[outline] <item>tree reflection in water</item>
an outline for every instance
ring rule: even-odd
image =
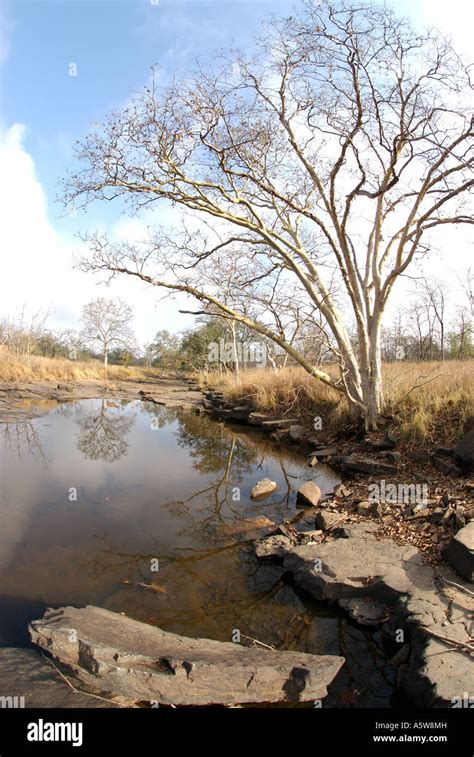
[[[281,484],[277,493],[272,496],[270,506],[265,502],[265,512],[272,516],[287,514],[294,489],[293,481],[297,481],[305,464],[298,455],[287,451],[283,454],[279,453],[271,441],[248,433],[237,431],[235,427],[193,414],[185,414],[179,418],[178,444],[187,450],[193,467],[207,480],[208,484],[183,499],[163,503],[169,512],[183,521],[182,534],[193,535],[195,544],[215,543],[216,538],[228,537],[230,533],[238,534],[239,525],[243,525],[246,518],[255,515],[256,506],[245,492],[249,487],[248,482],[253,475],[263,467],[267,455],[271,455],[281,471]],[[241,499],[235,498],[235,486],[241,491]],[[288,465],[295,465],[295,474],[288,470]]]
[[[99,407],[90,408],[78,405],[76,415],[76,421],[80,429],[77,438],[77,449],[83,453],[84,457],[91,460],[100,460],[108,463],[112,463],[118,460],[128,452],[128,442],[127,437],[135,421],[135,415],[129,412],[125,413],[120,403],[105,400],[101,400]],[[122,408],[122,413],[115,412]]]
[[[160,506],[179,520],[178,542],[172,546],[160,542],[148,543],[146,551],[136,552],[119,549],[105,537],[101,551],[90,560],[87,567],[99,575],[113,575],[119,585],[126,581],[126,586],[114,589],[107,601],[107,606],[176,632],[207,635],[228,640],[232,628],[237,627],[250,636],[256,636],[267,643],[287,643],[286,631],[294,620],[299,629],[304,627],[304,609],[296,597],[297,609],[284,591],[281,568],[259,564],[256,560],[250,544],[265,519],[258,516],[261,505],[251,502],[248,496],[248,480],[258,475],[269,454],[281,470],[280,492],[272,498],[271,513],[286,515],[293,490],[291,480],[297,478],[305,464],[297,454],[277,452],[271,442],[191,413],[183,414],[148,403],[143,408],[152,417],[157,428],[173,423],[178,445],[188,452],[188,463],[202,476],[203,484],[185,498],[162,502]],[[166,594],[148,590],[142,586],[154,582],[166,589]],[[233,493],[236,486],[246,488],[241,500],[234,502]],[[159,558],[159,574],[150,574],[150,560]],[[269,514],[268,503],[264,513]],[[253,517],[256,525],[248,520]]]
[[[43,448],[40,437],[34,424],[31,420],[26,419],[10,423],[0,424],[0,434],[3,438],[5,448],[12,456],[16,456],[20,459],[26,454],[32,456],[35,461],[40,463],[46,468],[49,462]]]

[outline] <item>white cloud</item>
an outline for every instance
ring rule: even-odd
[[[81,245],[76,239],[58,233],[49,217],[46,196],[36,172],[33,159],[24,147],[25,127],[20,124],[15,124],[0,134],[0,206],[2,210],[2,223],[0,229],[0,246],[3,252],[0,285],[0,314],[17,314],[24,304],[30,312],[51,307],[50,326],[60,329],[77,325],[82,306],[95,296],[122,296],[134,309],[136,331],[141,342],[150,340],[158,329],[177,330],[191,324],[191,318],[178,315],[178,306],[168,300],[157,304],[157,293],[139,282],[122,279],[108,287],[100,284],[98,278],[78,272],[73,268],[74,256],[80,251]],[[114,236],[141,237],[144,231],[139,221],[119,222],[112,231]]]

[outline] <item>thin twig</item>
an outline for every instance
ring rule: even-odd
[[[450,585],[467,594],[472,597],[474,597],[474,591],[469,590],[468,588],[450,580],[446,579],[442,577],[439,577],[439,581],[440,580],[446,584]]]
[[[451,644],[458,650],[468,651],[472,657],[474,654],[474,642],[471,638],[468,641],[464,642],[449,638],[428,629],[424,628],[423,630],[429,635],[446,643]]]
[[[56,671],[59,675],[73,691],[77,694],[82,694],[108,703],[114,705],[124,708],[128,708],[129,706],[106,698],[99,695],[93,694],[82,690],[74,686],[68,679],[59,669],[52,660],[42,653],[41,655]]]
[[[241,637],[249,640],[253,642],[254,645],[259,645],[264,647],[272,651],[276,651],[274,646],[271,646],[251,637],[241,634]]]

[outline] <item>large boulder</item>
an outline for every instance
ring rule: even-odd
[[[228,704],[313,701],[326,696],[328,687],[344,663],[344,658],[332,655],[320,656],[294,651],[277,651],[256,646],[246,647],[236,643],[191,638],[166,632],[158,628],[94,606],[79,609],[68,607],[47,611],[43,618],[30,623],[30,633],[32,640],[70,668],[80,680],[100,690],[124,697],[131,701],[150,701],[162,704],[191,705]]]
[[[450,564],[458,574],[470,582],[474,582],[474,521],[472,521],[459,530],[449,543],[444,552],[444,557]]]

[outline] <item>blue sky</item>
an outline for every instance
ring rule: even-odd
[[[32,311],[42,306],[50,307],[52,327],[76,326],[82,305],[98,294],[123,295],[136,309],[136,327],[141,341],[150,340],[158,328],[178,329],[191,324],[191,318],[177,315],[178,306],[168,302],[155,307],[155,295],[123,282],[104,292],[91,278],[72,270],[73,254],[77,246],[72,232],[101,225],[107,228],[128,224],[113,206],[94,205],[86,216],[64,217],[63,207],[57,203],[58,181],[71,165],[72,148],[109,109],[123,106],[131,93],[146,84],[152,64],[159,64],[165,78],[191,67],[196,56],[209,60],[216,48],[249,44],[262,19],[274,13],[290,12],[292,0],[113,0],[0,0],[0,172],[3,178],[0,201],[4,217],[0,230],[0,246],[8,259],[0,284],[0,314],[20,309],[24,303]],[[473,12],[469,0],[450,0],[448,14],[442,0],[396,0],[395,5],[416,23],[432,23],[453,34],[459,47],[469,51]]]
[[[88,133],[91,124],[102,119],[105,113],[124,104],[132,91],[142,88],[150,72],[150,66],[157,64],[165,78],[192,65],[196,57],[208,59],[210,51],[227,46],[233,41],[238,45],[248,45],[251,32],[264,17],[291,7],[289,0],[218,0],[161,0],[157,3],[149,0],[15,0],[3,3],[3,16],[8,19],[10,52],[2,74],[1,117],[4,126],[18,121],[28,126],[24,146],[34,158],[37,172],[50,202],[55,201],[57,180],[70,164],[74,142]]]

